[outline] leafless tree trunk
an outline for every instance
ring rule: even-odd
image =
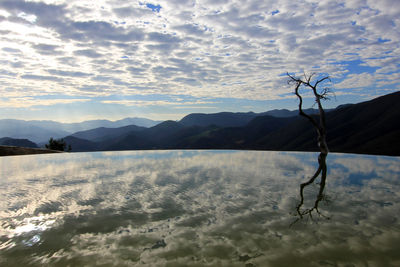
[[[299,218],[294,223],[303,218],[304,215],[309,215],[312,219],[312,212],[315,210],[320,216],[321,214],[318,208],[319,202],[324,199],[324,191],[326,180],[327,171],[326,158],[329,151],[326,139],[326,124],[325,113],[320,100],[326,100],[330,89],[324,88],[320,93],[317,89],[318,85],[327,80],[330,80],[328,76],[318,79],[312,85],[312,79],[315,74],[308,75],[304,74],[304,79],[295,77],[287,73],[289,78],[288,83],[295,85],[295,93],[299,100],[299,114],[309,120],[317,132],[317,140],[320,151],[318,158],[319,167],[311,178],[307,182],[300,184],[300,202],[296,208]],[[319,121],[307,114],[303,110],[303,99],[299,91],[301,87],[304,87],[312,90],[319,112]],[[304,202],[304,188],[313,183],[321,173],[321,181],[319,185],[319,191],[313,207],[306,209],[302,209]]]

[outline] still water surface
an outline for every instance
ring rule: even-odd
[[[130,152],[79,153],[4,157],[0,159],[0,266],[232,266],[400,266],[400,158],[336,154],[328,154],[328,174],[323,201],[319,205],[320,214],[315,213],[296,222],[296,206],[299,202],[299,185],[312,175],[317,167],[317,153],[303,153],[229,151],[139,151]],[[314,203],[319,187],[316,183],[306,188],[304,208]]]

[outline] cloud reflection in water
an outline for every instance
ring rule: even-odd
[[[290,266],[295,262],[297,266],[342,265],[346,264],[380,266],[395,266],[400,260],[397,252],[400,248],[399,222],[396,215],[400,212],[399,158],[330,154],[328,161],[329,172],[325,191],[332,201],[326,206],[319,207],[331,220],[321,220],[318,224],[301,221],[289,229],[298,199],[298,185],[315,172],[317,153],[258,152],[234,151],[149,151],[145,152],[111,152],[9,157],[0,159],[1,174],[0,187],[2,198],[0,202],[0,265],[40,264],[61,265],[105,264],[123,266],[141,265],[242,266],[246,264],[257,266]],[[356,180],[360,174],[369,179]],[[350,183],[351,178],[358,183]]]

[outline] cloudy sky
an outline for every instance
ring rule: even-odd
[[[66,122],[102,118],[114,120],[126,117],[145,117],[155,119],[179,119],[190,112],[249,111],[260,112],[277,108],[295,109],[297,103],[287,82],[286,71],[297,75],[314,72],[330,76],[332,83],[325,85],[333,88],[335,95],[326,105],[332,107],[349,102],[355,103],[400,90],[400,5],[398,0],[313,1],[225,0],[174,0],[144,1],[108,0],[101,1],[67,0],[44,0],[40,1],[0,0],[0,118],[35,119],[49,119]]]

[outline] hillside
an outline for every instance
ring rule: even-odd
[[[272,113],[280,113],[276,116],[270,116],[271,112],[259,113],[232,113],[226,112],[211,114],[190,114],[178,122],[174,121],[166,121],[149,128],[140,127],[133,125],[114,128],[103,127],[77,132],[64,138],[67,144],[72,146],[72,152],[85,151],[131,150],[162,149],[240,149],[263,150],[292,151],[317,151],[316,136],[315,130],[305,118],[298,116],[286,116],[294,111],[276,110]],[[400,92],[397,92],[358,104],[343,105],[326,113],[327,127],[327,141],[331,152],[342,152],[400,156],[400,110],[397,105],[400,101]],[[307,110],[313,114],[316,110]],[[11,142],[5,138],[4,142]]]
[[[91,140],[95,142],[99,142],[103,141],[107,139],[114,138],[133,132],[144,130],[146,128],[133,125],[128,125],[130,126],[126,126],[117,128],[111,128],[101,127],[85,131],[83,131],[77,132],[71,135],[71,136],[82,139]]]
[[[327,113],[326,112],[327,134],[327,140],[329,147],[332,152],[344,152],[387,155],[400,155],[400,142],[399,138],[400,128],[398,121],[400,121],[400,110],[397,105],[400,100],[400,91],[392,94],[384,96],[365,102],[357,104],[345,106]],[[253,148],[262,149],[313,151],[317,150],[316,137],[316,133],[307,120],[302,117],[290,124],[272,133],[255,142]]]
[[[0,120],[0,137],[10,137],[16,139],[28,139],[36,143],[44,142],[48,141],[50,137],[56,138],[60,138],[69,134],[69,132],[63,130],[56,126],[49,127],[44,125],[39,125],[33,122],[18,120],[9,119]]]
[[[256,116],[243,126],[237,127],[225,127],[221,126],[222,117],[226,116],[231,119],[237,115],[239,124],[245,123],[241,119],[247,120],[252,113],[220,113],[207,116],[197,114],[187,116],[179,122],[167,121],[152,127],[140,130],[126,131],[119,136],[105,134],[100,142],[92,142],[96,140],[83,140],[81,145],[87,150],[124,150],[147,149],[246,149],[292,151],[317,151],[316,134],[314,129],[307,120],[299,116],[286,117]],[[342,106],[327,113],[328,144],[332,152],[343,152],[388,155],[400,155],[400,142],[398,137],[400,133],[400,109],[396,107],[400,99],[400,91],[362,103]],[[232,122],[227,119],[226,124],[231,126]],[[79,147],[73,147],[73,151],[79,151]]]
[[[222,127],[237,127],[244,126],[253,119],[259,115],[253,112],[243,113],[221,112],[219,113],[207,114],[197,113],[193,113],[186,116],[179,121],[182,125],[187,126],[205,126],[214,125]]]
[[[0,138],[0,145],[7,146],[28,147],[26,148],[35,148],[39,147],[34,143],[27,139],[17,139],[6,137],[2,138]]]
[[[263,113],[259,115],[267,115],[275,117],[284,118],[296,116],[298,115],[298,110],[290,110],[292,111],[285,109],[274,109],[276,110],[271,110]],[[302,110],[308,114],[318,114],[318,109],[310,108]],[[334,110],[332,109],[326,109],[325,112],[328,112]],[[341,106],[337,107],[340,108]]]
[[[52,121],[44,121],[34,120],[30,121],[10,119],[0,119],[0,138],[4,137],[8,137],[20,139],[28,139],[38,144],[41,143],[45,143],[52,137],[56,139],[70,135],[79,131],[85,131],[101,127],[108,128],[117,128],[131,125],[135,125],[139,127],[151,127],[161,122],[143,118],[126,118],[124,119],[115,121],[103,120],[93,120],[76,123],[63,123]]]
[[[64,153],[60,151],[51,150],[47,149],[33,148],[20,147],[12,146],[4,146],[0,145],[0,156],[9,156],[37,154],[57,153]]]
[[[247,112],[248,113],[239,112],[235,113],[231,112],[224,112],[207,114],[201,113],[193,113],[186,116],[179,121],[182,125],[187,126],[208,126],[213,125],[221,127],[241,127],[246,126],[249,122],[258,117],[265,116],[269,116],[279,118],[285,118],[294,117],[298,115],[298,110],[292,110],[292,111],[285,109],[276,109],[261,113]],[[319,110],[310,108],[303,110],[309,114],[317,114]],[[331,109],[327,109],[326,112],[333,110]]]

